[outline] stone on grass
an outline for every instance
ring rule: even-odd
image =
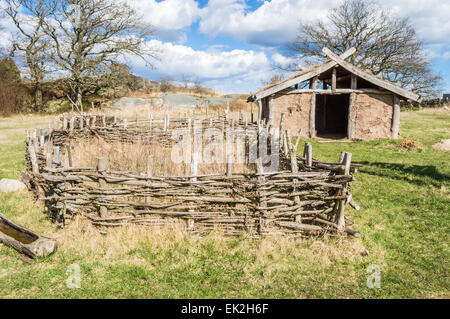
[[[20,181],[12,179],[11,179],[4,178],[0,180],[0,192],[15,192],[24,190],[26,187],[26,185]]]

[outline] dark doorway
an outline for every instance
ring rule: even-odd
[[[341,94],[337,95],[327,94],[318,94],[316,97],[316,107],[315,124],[317,132],[317,136],[329,138],[343,138],[347,136],[348,115],[349,101],[349,94]]]

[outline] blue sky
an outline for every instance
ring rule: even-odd
[[[134,57],[129,57],[127,61],[135,74],[155,79],[168,75],[178,81],[182,74],[201,79],[204,85],[225,93],[246,93],[257,89],[277,71],[272,68],[274,64],[288,61],[284,49],[284,43],[294,40],[300,20],[306,21],[325,17],[329,9],[339,4],[340,0],[274,0],[268,1],[254,0],[248,1],[238,0],[124,0],[137,9],[143,16],[146,22],[151,23],[157,31],[157,36],[146,44],[161,49],[160,60],[154,63],[155,69],[150,68]],[[443,76],[443,90],[450,92],[450,1],[434,0],[378,0],[379,4],[403,16],[408,16],[415,27],[420,38],[424,41],[426,50],[433,60],[433,69]],[[0,33],[0,45],[9,35]],[[6,33],[14,27],[3,21],[7,28]]]

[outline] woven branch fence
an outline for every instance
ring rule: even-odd
[[[311,144],[306,142],[303,156],[296,155],[299,138],[292,144],[289,132],[283,130],[283,116],[281,124],[279,155],[280,169],[275,172],[266,172],[261,159],[256,160],[253,173],[233,173],[232,159],[228,159],[225,172],[205,175],[197,175],[196,160],[191,163],[191,176],[154,177],[152,172],[154,164],[150,156],[146,173],[110,170],[105,158],[100,157],[96,167],[73,167],[69,142],[88,136],[101,138],[106,143],[117,141],[129,143],[139,142],[158,143],[170,147],[174,142],[171,138],[173,128],[190,127],[195,122],[188,118],[170,120],[166,114],[165,119],[155,119],[151,117],[129,121],[107,116],[83,116],[60,119],[61,126],[27,132],[26,147],[27,171],[23,178],[38,197],[44,201],[46,209],[55,222],[64,224],[80,213],[97,226],[117,226],[132,224],[155,226],[180,225],[189,231],[202,234],[216,229],[227,235],[249,235],[253,237],[280,234],[292,234],[300,236],[347,233],[356,236],[360,234],[348,228],[349,222],[343,215],[347,204],[357,207],[350,192],[353,172],[359,165],[351,164],[351,153],[342,152],[338,163],[324,163],[313,158]],[[255,129],[260,132],[265,123],[248,123],[240,119],[236,121],[222,117],[201,120],[203,127]]]

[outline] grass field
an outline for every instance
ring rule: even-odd
[[[0,245],[0,298],[247,298],[450,298],[449,234],[450,230],[450,154],[430,147],[441,139],[450,138],[450,112],[441,110],[402,111],[401,137],[416,140],[425,145],[425,149],[406,150],[395,146],[398,141],[386,140],[346,143],[320,143],[312,140],[313,156],[325,161],[337,160],[341,151],[350,151],[354,161],[365,165],[356,174],[353,195],[362,210],[347,209],[347,216],[355,222],[354,229],[361,231],[361,238],[316,239],[295,241],[284,238],[274,238],[255,241],[244,238],[226,238],[213,234],[203,238],[174,231],[161,232],[141,227],[129,227],[108,230],[105,236],[80,218],[64,229],[58,229],[44,215],[41,203],[35,202],[30,194],[0,194],[0,211],[19,223],[41,234],[57,238],[60,246],[56,254],[44,259],[25,263],[13,249]],[[18,117],[0,118],[0,177],[17,178],[24,167],[24,129],[47,124],[49,117]],[[368,270],[369,265],[378,265],[381,272],[381,285],[380,289],[367,287]],[[66,281],[70,274],[68,266],[78,264],[81,271],[81,288],[67,288]],[[367,249],[368,255],[361,254]]]

